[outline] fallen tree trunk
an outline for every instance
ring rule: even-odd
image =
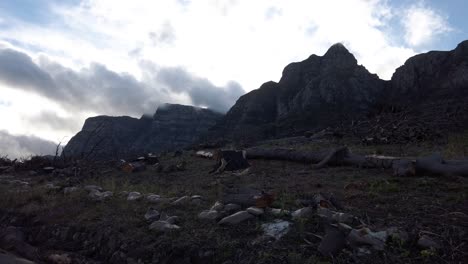
[[[443,160],[440,154],[434,154],[430,156],[414,159],[397,157],[393,157],[370,155],[361,155],[352,153],[347,147],[340,147],[335,149],[326,151],[309,151],[289,149],[274,149],[252,148],[246,150],[246,155],[248,159],[267,159],[293,161],[307,163],[313,163],[312,168],[317,169],[327,166],[356,166],[360,168],[372,168],[393,169],[394,176],[410,176],[426,174],[439,175],[449,175],[468,176],[468,160],[459,160],[447,161]]]

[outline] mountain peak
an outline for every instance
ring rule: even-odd
[[[351,54],[345,46],[341,43],[337,43],[333,45],[332,45],[325,54],[324,56],[328,56],[345,55]]]

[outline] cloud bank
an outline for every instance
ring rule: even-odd
[[[137,80],[134,76],[127,73],[118,73],[108,69],[105,65],[94,63],[89,66],[78,71],[65,67],[44,57],[39,58],[39,62],[35,63],[27,54],[10,49],[0,49],[0,81],[15,88],[33,92],[55,101],[64,108],[73,111],[85,111],[114,115],[139,115],[153,112],[159,104],[179,100],[174,94],[184,95],[188,98],[189,102],[182,102],[206,107],[221,112],[226,112],[231,105],[245,92],[238,83],[230,82],[224,87],[215,86],[207,79],[198,77],[191,74],[186,70],[180,67],[153,67],[149,69],[142,69],[151,77],[142,81]],[[50,118],[51,122],[54,122],[54,118]],[[141,64],[143,68],[146,64]]]
[[[8,155],[9,158],[17,158],[26,157],[32,155],[50,155],[55,154],[56,147],[56,143],[39,138],[33,136],[13,135],[4,130],[0,130],[0,144],[1,148],[0,155]]]

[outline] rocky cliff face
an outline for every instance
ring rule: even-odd
[[[222,134],[235,139],[240,138],[258,139],[284,135],[291,135],[312,128],[323,127],[365,115],[376,102],[387,85],[385,81],[379,79],[377,75],[369,73],[363,66],[357,64],[357,59],[341,44],[335,44],[322,56],[313,55],[304,61],[290,64],[284,69],[282,77],[279,83],[267,82],[259,88],[241,97],[231,109],[216,129],[222,130]]]
[[[468,41],[464,41],[457,46],[455,50],[451,51],[433,51],[426,53],[417,55],[407,60],[404,65],[398,68],[392,77],[391,84],[390,97],[394,104],[404,105],[409,104],[417,104],[432,101],[437,101],[442,99],[465,98],[468,96]]]
[[[284,70],[279,83],[267,82],[257,89],[241,97],[217,126],[213,130],[213,134],[232,140],[253,140],[300,134],[305,130],[322,128],[328,126],[333,126],[359,119],[366,119],[378,109],[402,109],[415,116],[431,116],[441,114],[450,115],[454,120],[466,115],[465,110],[468,103],[468,41],[463,41],[452,51],[433,51],[415,56],[407,60],[405,64],[397,69],[390,81],[380,80],[377,75],[369,73],[363,66],[358,65],[353,55],[342,44],[335,44],[322,56],[313,55],[304,61],[290,64]]]
[[[157,153],[166,150],[172,150],[186,147],[195,142],[201,134],[205,132],[217,122],[223,116],[210,110],[189,106],[170,104],[166,104],[159,107],[153,117],[145,116],[139,119],[128,117],[118,117],[100,116],[89,118],[86,120],[82,130],[69,141],[64,150],[64,155],[73,156],[84,157],[88,156],[94,158],[120,158],[128,156],[150,152]]]

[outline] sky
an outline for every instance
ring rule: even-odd
[[[390,79],[394,71],[413,55],[431,50],[451,50],[461,41],[467,39],[468,7],[466,0],[268,0],[131,0],[0,0],[0,154],[12,157],[53,153],[58,142],[65,143],[80,130],[87,117],[99,115],[127,116],[140,117],[143,113],[152,114],[161,103],[179,103],[211,108],[219,112],[226,112],[240,96],[259,87],[268,80],[278,81],[285,66],[291,62],[304,60],[312,54],[323,55],[332,44],[341,42],[355,55],[359,63],[383,79]]]

